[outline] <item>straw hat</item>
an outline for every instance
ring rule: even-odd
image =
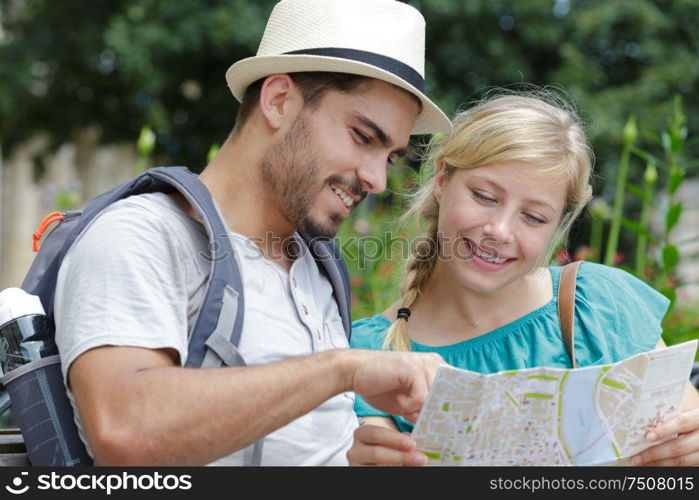
[[[227,83],[237,100],[241,101],[246,88],[252,83],[271,74],[316,71],[348,73],[362,75],[386,81],[410,92],[421,100],[424,108],[416,120],[412,134],[448,132],[452,129],[449,119],[425,94],[424,68],[425,22],[421,14],[413,7],[395,0],[282,0],[273,8],[256,56],[238,61],[229,68],[226,74]]]

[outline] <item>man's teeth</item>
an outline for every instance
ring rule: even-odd
[[[329,185],[333,191],[339,196],[345,205],[349,208],[351,207],[354,202],[354,201],[347,193],[337,186],[333,184]]]
[[[499,264],[505,263],[508,259],[500,259],[493,256],[491,256],[480,253],[477,252],[476,254],[479,258],[488,262]]]

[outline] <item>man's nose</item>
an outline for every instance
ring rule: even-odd
[[[365,158],[358,170],[357,174],[362,186],[363,190],[370,193],[381,193],[386,189],[387,181],[387,164],[385,158],[380,161],[374,158],[371,159]]]

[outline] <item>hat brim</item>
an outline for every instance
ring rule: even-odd
[[[297,55],[255,56],[241,60],[232,65],[226,73],[226,79],[230,89],[237,100],[241,101],[245,91],[250,84],[269,75],[280,73],[307,72],[317,71],[356,74],[374,78],[388,82],[413,94],[421,101],[423,109],[417,118],[410,134],[422,134],[449,133],[453,130],[451,123],[447,116],[429,98],[408,82],[390,72],[363,62],[334,57],[311,55]]]

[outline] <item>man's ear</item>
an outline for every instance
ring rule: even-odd
[[[303,99],[296,85],[288,74],[275,74],[266,78],[262,85],[260,96],[259,107],[263,117],[266,122],[272,129],[277,130],[283,128],[285,123],[292,124],[298,113],[303,107]]]
[[[446,178],[446,162],[442,157],[437,164],[437,170],[433,182],[433,196],[439,205],[441,201],[442,192]]]

